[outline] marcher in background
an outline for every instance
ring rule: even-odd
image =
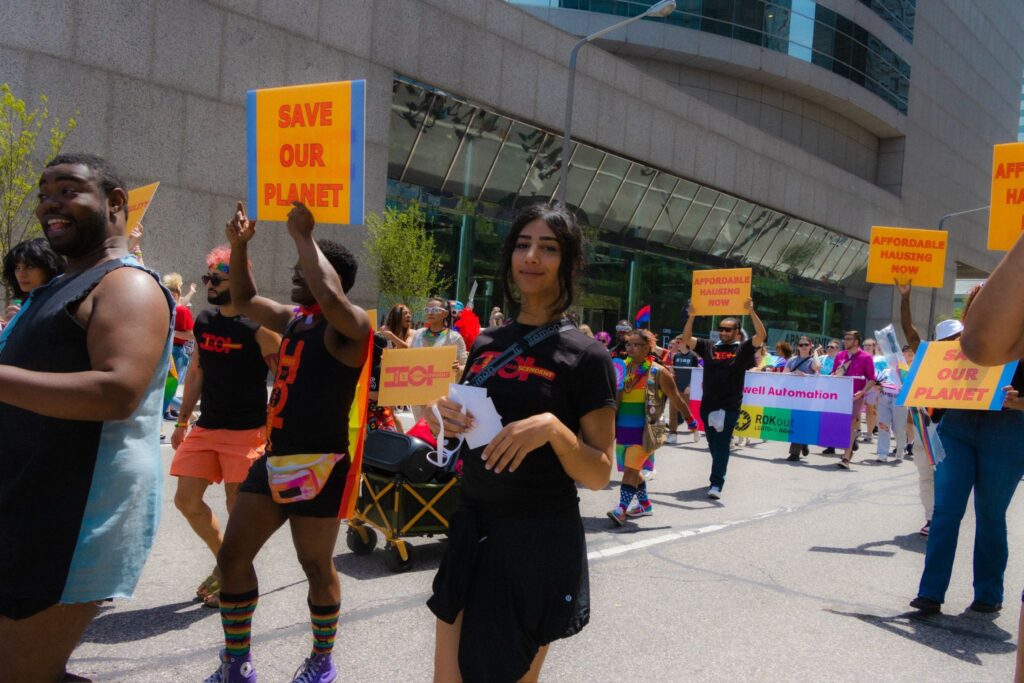
[[[671,444],[677,444],[677,431],[680,420],[684,421],[690,430],[693,442],[697,444],[700,440],[700,433],[697,422],[689,408],[690,387],[693,369],[699,366],[700,358],[684,342],[681,336],[675,338],[670,344],[670,353],[669,364],[672,369],[677,389],[682,397],[686,411],[679,411],[669,406],[669,428],[666,443]]]
[[[89,154],[60,154],[47,164],[39,180],[36,216],[53,251],[67,259],[67,272],[38,287],[0,339],[0,462],[5,463],[0,492],[0,681],[62,681],[68,657],[97,611],[99,601],[131,597],[152,545],[161,508],[160,407],[170,353],[174,303],[154,273],[143,269],[126,251],[125,227],[128,216],[127,190],[114,168],[105,160]]]
[[[505,320],[505,317],[500,307],[496,306],[492,309],[489,319],[488,327],[495,327],[503,325]]]
[[[825,351],[826,355],[821,361],[821,374],[826,375],[831,375],[834,367],[834,360],[840,349],[840,342],[837,340],[830,340],[827,345]]]
[[[799,375],[818,375],[821,367],[817,357],[811,353],[812,343],[808,336],[801,336],[797,341],[797,354],[791,357],[787,362],[784,372]],[[795,444],[790,444],[788,461],[799,461],[800,457],[809,455],[809,449],[807,444]]]
[[[595,336],[590,326],[586,324],[580,324],[578,327],[580,331],[592,339]]]
[[[3,277],[12,295],[12,299],[3,316],[3,324],[8,323],[21,309],[22,305],[33,290],[49,282],[64,271],[64,258],[55,253],[45,238],[34,238],[20,243],[11,248],[5,256],[3,263]]]
[[[768,333],[755,310],[753,301],[749,298],[744,305],[754,325],[755,334],[750,340],[739,342],[741,330],[739,320],[733,317],[723,318],[719,323],[719,342],[693,338],[694,309],[691,302],[687,307],[688,318],[682,334],[683,343],[694,349],[703,361],[703,391],[700,411],[712,460],[712,464],[708,494],[711,499],[721,499],[728,465],[732,433],[739,415],[746,371],[754,366],[755,349],[763,345]]]
[[[451,321],[449,305],[446,299],[439,297],[432,297],[426,300],[424,311],[426,322],[424,327],[416,331],[411,344],[411,348],[421,348],[441,346],[454,346],[456,350],[456,361],[458,373],[461,374],[467,359],[466,345],[461,335],[455,330],[450,327]]]
[[[878,432],[878,416],[877,405],[881,390],[879,377],[887,369],[888,365],[884,356],[880,354],[877,341],[873,338],[867,338],[862,345],[863,350],[867,353],[871,354],[875,367],[876,384],[865,393],[865,411],[866,431],[861,442],[868,444],[873,443],[874,437]]]
[[[888,463],[891,456],[899,460],[906,448],[908,415],[908,408],[895,404],[898,393],[896,379],[902,379],[900,367],[891,367],[884,356],[878,354],[875,358],[876,379],[878,383],[878,395],[876,400],[877,420],[877,437],[876,462]],[[893,438],[896,442],[895,449],[891,451]]]
[[[766,368],[767,371],[778,372],[784,372],[789,360],[793,357],[793,346],[782,339],[775,344],[775,356],[770,367]]]
[[[412,328],[412,315],[410,310],[405,304],[396,304],[391,308],[378,332],[387,340],[387,348],[394,349],[402,349],[411,347],[415,332]]]
[[[628,355],[628,351],[626,345],[633,330],[632,326],[628,320],[623,319],[616,323],[614,343],[609,347],[609,351],[612,357],[625,359]]]
[[[610,334],[604,331],[600,331],[595,334],[595,340],[601,343],[608,350],[610,347],[612,342],[612,338]]]
[[[175,365],[179,385],[184,386],[195,345],[193,331],[194,319],[190,310],[186,303],[182,303],[183,296],[182,292],[183,278],[179,273],[173,272],[163,276],[162,283],[170,291],[176,302],[174,333],[172,352],[172,358]],[[177,421],[182,399],[175,397],[165,397],[164,420]]]
[[[853,377],[853,413],[851,425],[851,441],[837,467],[849,470],[853,452],[856,448],[857,436],[860,430],[860,417],[863,410],[866,392],[875,385],[875,374],[873,357],[860,347],[861,336],[859,331],[851,330],[845,333],[843,337],[845,349],[836,356],[832,375]]]

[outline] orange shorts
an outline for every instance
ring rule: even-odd
[[[266,441],[266,428],[262,427],[246,430],[208,429],[194,426],[174,455],[170,470],[170,475],[200,478],[215,483],[240,483],[245,480],[252,461],[263,455]]]

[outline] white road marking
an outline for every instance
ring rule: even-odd
[[[715,532],[726,528],[756,521],[791,512],[793,508],[784,507],[757,514],[748,518],[710,525],[702,527],[664,534],[659,536],[647,538],[632,543],[615,545],[592,551],[588,553],[588,560],[594,560],[616,556],[637,550],[686,538]]]

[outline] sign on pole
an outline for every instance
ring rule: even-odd
[[[310,209],[319,223],[358,224],[363,223],[365,127],[365,80],[357,80],[254,90],[247,92],[248,211],[251,219],[285,221],[294,201],[302,202]]]
[[[988,250],[1008,250],[1014,245],[1024,229],[1024,143],[1019,142],[994,145],[988,240]]]
[[[141,222],[152,201],[153,198],[159,186],[159,182],[155,182],[150,184],[129,190],[128,193],[128,218],[126,226],[126,235],[129,235]]]
[[[983,367],[973,363],[962,353],[959,340],[949,341],[923,342],[919,348],[897,399],[897,405],[911,407],[948,408],[995,411],[1002,409],[1005,397],[1002,387],[1010,385],[1018,360],[1003,366]]]
[[[742,315],[746,313],[745,303],[751,296],[752,268],[730,269],[694,270],[691,297],[695,315]]]
[[[929,230],[893,227],[872,226],[867,275],[867,283],[888,284],[912,282],[915,287],[928,287],[939,288],[943,286],[948,239],[947,231]]]

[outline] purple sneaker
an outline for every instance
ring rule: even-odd
[[[241,657],[229,657],[223,649],[220,656],[221,664],[217,671],[207,678],[203,683],[257,683],[257,678],[256,672],[251,660],[251,654],[247,654]]]
[[[337,679],[337,672],[331,654],[312,654],[307,658],[295,673],[292,683],[334,683]]]

